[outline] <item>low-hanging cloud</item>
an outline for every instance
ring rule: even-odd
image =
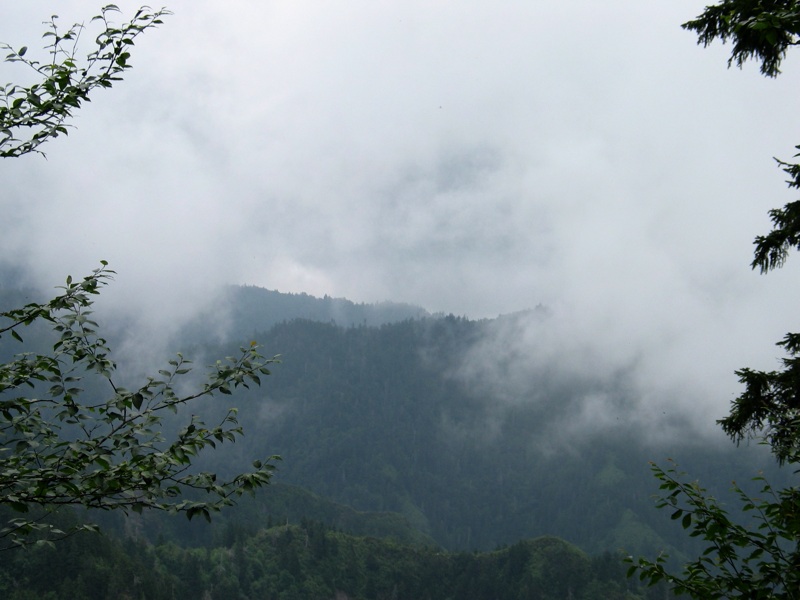
[[[207,1],[177,4],[163,26],[138,39],[127,78],[82,108],[69,137],[47,144],[48,160],[35,156],[0,163],[3,184],[2,261],[22,267],[30,281],[45,287],[92,270],[104,258],[119,275],[101,301],[126,313],[140,342],[130,341],[131,355],[142,352],[202,311],[217,315],[208,327],[223,332],[227,316],[217,286],[233,282],[363,301],[395,300],[472,317],[490,317],[543,304],[552,311],[551,319],[486,343],[518,348],[514,369],[523,373],[529,364],[554,365],[570,376],[624,374],[637,396],[634,418],[651,422],[670,410],[693,410],[703,424],[721,416],[737,388],[732,370],[745,365],[772,367],[778,353],[773,345],[792,324],[798,288],[793,266],[764,279],[748,271],[751,238],[769,227],[765,211],[792,199],[770,157],[790,153],[798,137],[782,117],[795,111],[798,74],[790,68],[776,81],[763,80],[755,69],[725,70],[726,48],[700,49],[679,25],[702,9],[682,3],[656,6],[620,0],[601,4],[525,2],[462,5],[422,2],[283,3],[238,1],[223,4]],[[90,17],[81,1],[17,4],[7,9],[0,40],[32,47],[41,34],[40,21],[57,11],[65,22]],[[607,400],[593,394],[584,403],[587,419]],[[3,81],[16,78],[13,64],[2,66]],[[119,2],[126,16],[138,5]]]

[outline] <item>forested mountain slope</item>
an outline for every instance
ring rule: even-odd
[[[541,535],[558,535],[592,552],[615,549],[651,553],[687,542],[677,527],[652,507],[655,484],[647,461],[663,461],[669,456],[724,496],[731,479],[746,480],[771,463],[758,448],[739,448],[693,437],[687,427],[686,437],[652,443],[651,436],[626,420],[575,429],[574,422],[586,398],[600,393],[622,411],[636,403],[624,372],[582,377],[567,376],[532,360],[524,378],[509,373],[508,380],[491,380],[479,364],[486,338],[548,318],[546,311],[540,310],[480,322],[451,316],[413,319],[376,326],[347,326],[304,319],[285,321],[256,334],[268,354],[281,354],[281,361],[263,388],[241,399],[240,408],[249,433],[233,454],[217,454],[215,468],[224,470],[226,461],[273,452],[282,456],[276,480],[298,485],[362,511],[398,511],[424,533],[449,549],[486,549]],[[486,356],[496,373],[505,367],[496,357]],[[206,346],[202,349],[216,355],[231,349]]]
[[[277,324],[300,318],[347,327],[364,325],[371,326],[430,316],[424,308],[412,305],[387,301],[373,304],[355,303],[346,299],[327,296],[319,298],[303,293],[283,293],[254,286],[227,286],[220,295],[222,304],[201,314],[184,327],[178,339],[200,341],[207,338],[207,326],[210,321],[222,320],[227,337],[234,340],[243,340],[265,331]]]
[[[624,568],[617,555],[610,553],[592,556],[557,538],[547,537],[521,541],[509,547],[486,553],[446,553],[438,549],[404,546],[386,540],[348,535],[307,520],[297,525],[277,525],[250,532],[232,529],[226,539],[211,547],[183,548],[171,542],[152,544],[129,537],[122,542],[101,535],[81,534],[61,542],[61,548],[40,547],[14,554],[0,564],[0,595],[7,600],[87,600],[111,598],[146,598],[150,600],[245,599],[280,598],[286,600],[434,600],[518,598],[604,600],[643,600],[663,597],[663,590],[650,590],[625,579]]]
[[[246,437],[204,456],[200,467],[231,474],[254,458],[280,454],[276,482],[301,487],[359,513],[377,513],[378,517],[351,518],[345,510],[310,501],[304,492],[267,491],[237,510],[219,516],[221,522],[263,527],[269,518],[289,517],[293,523],[304,516],[371,535],[390,535],[401,541],[427,540],[453,550],[489,549],[548,534],[561,537],[591,553],[621,550],[652,555],[666,548],[677,556],[688,545],[681,529],[653,507],[656,485],[647,463],[672,457],[723,498],[732,480],[746,481],[763,468],[772,468],[770,458],[757,447],[740,447],[695,436],[679,415],[670,416],[668,435],[656,440],[652,432],[666,429],[666,421],[648,428],[626,416],[641,403],[625,369],[608,372],[589,364],[559,369],[560,356],[547,356],[547,338],[536,333],[551,318],[543,308],[480,322],[453,316],[435,317],[408,307],[422,317],[393,320],[399,313],[345,302],[357,315],[344,326],[331,319],[333,302],[242,287],[224,312],[242,316],[241,324],[230,331],[245,331],[246,315],[267,314],[280,304],[268,329],[235,335],[223,343],[209,339],[212,326],[199,320],[167,345],[202,364],[207,358],[224,356],[254,338],[265,345],[264,354],[282,357],[260,389],[192,406],[210,421],[230,406],[238,406]],[[115,323],[106,324],[112,349],[123,341],[114,335]],[[296,316],[309,314],[309,306],[323,308],[317,321]],[[517,332],[527,332],[527,346],[517,345]],[[175,534],[190,541],[193,535],[179,526]],[[371,313],[382,325],[367,325]],[[305,506],[305,516],[288,506]]]

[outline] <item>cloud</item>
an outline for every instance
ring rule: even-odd
[[[50,286],[108,260],[120,274],[104,300],[133,314],[144,341],[175,328],[198,312],[221,305],[214,286],[233,282],[363,301],[395,300],[419,304],[433,310],[484,318],[545,304],[554,312],[551,321],[509,343],[520,347],[520,370],[532,361],[556,364],[573,374],[626,372],[645,406],[695,410],[705,423],[722,412],[736,387],[732,370],[745,364],[774,365],[776,342],[793,321],[798,283],[793,267],[764,279],[748,272],[750,240],[768,227],[766,210],[792,200],[770,156],[791,154],[798,133],[783,116],[794,114],[798,76],[787,62],[786,74],[773,82],[760,78],[756,68],[727,71],[725,47],[699,48],[679,24],[695,15],[697,7],[624,2],[388,3],[179,2],[163,26],[138,39],[127,78],[82,109],[70,136],[47,145],[48,160],[32,157],[0,163],[3,186],[2,260],[23,266],[30,280]],[[57,11],[66,23],[91,15],[82,1],[17,4],[7,9],[0,39],[32,45],[41,33],[40,21]],[[213,328],[225,328],[222,307]],[[120,2],[130,16],[137,3]],[[16,77],[4,64],[3,81]]]

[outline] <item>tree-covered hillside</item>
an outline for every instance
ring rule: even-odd
[[[404,546],[391,541],[353,536],[307,520],[295,525],[272,525],[251,533],[238,528],[229,529],[225,539],[210,547],[183,547],[167,540],[153,545],[131,536],[122,541],[96,534],[80,534],[64,541],[59,549],[43,547],[17,553],[0,563],[0,595],[7,600],[90,600],[110,598],[145,598],[152,600],[242,599],[319,600],[482,600],[535,598],[539,600],[643,600],[656,597],[654,593],[626,580],[619,556],[611,552],[592,556],[558,538],[542,537],[485,553],[447,553],[435,548]]]
[[[269,491],[217,517],[221,527],[290,517],[293,523],[304,516],[364,534],[393,536],[397,540],[425,539],[453,550],[491,549],[527,538],[555,534],[593,553],[617,549],[652,555],[669,548],[675,556],[691,548],[675,525],[662,520],[653,506],[654,483],[647,462],[671,456],[723,497],[730,484],[729,463],[735,455],[737,481],[746,481],[771,461],[756,447],[738,450],[684,434],[653,444],[649,433],[624,418],[624,411],[638,402],[624,373],[598,374],[590,368],[581,376],[493,344],[499,332],[534,329],[550,317],[543,309],[480,322],[451,316],[409,319],[377,325],[340,326],[323,314],[324,322],[298,318],[316,299],[302,295],[281,295],[282,320],[268,330],[254,333],[268,355],[282,355],[263,388],[197,405],[194,410],[210,421],[235,405],[248,433],[237,444],[210,454],[198,466],[226,475],[255,456],[281,455],[275,481],[302,487],[357,514],[372,513],[384,515],[376,519],[351,519],[344,510],[309,501],[306,492]],[[195,344],[185,354],[202,364],[203,357],[234,354],[242,338],[221,345],[203,338],[211,327],[198,321],[186,334]],[[619,421],[575,425],[587,398],[601,396],[619,413]],[[201,544],[217,534],[177,525],[152,524],[152,530]],[[263,310],[273,306],[278,296],[243,287],[245,301],[229,306],[230,314],[250,314],[260,310],[254,298],[272,298]],[[175,340],[175,348],[188,348],[182,340]],[[112,348],[121,340],[108,336]]]
[[[587,396],[601,393],[622,410],[636,402],[623,372],[600,377],[572,377],[532,360],[523,378],[516,375],[494,380],[463,371],[474,362],[488,336],[549,318],[544,310],[479,322],[451,316],[413,319],[376,326],[346,326],[303,319],[287,320],[256,336],[270,354],[282,355],[268,386],[241,399],[240,410],[251,431],[234,452],[238,458],[270,452],[283,456],[275,479],[310,489],[318,494],[363,511],[390,511],[400,513],[419,530],[449,549],[489,549],[530,537],[556,534],[592,552],[622,548],[632,552],[657,552],[674,544],[687,548],[679,531],[662,521],[653,507],[654,484],[647,462],[672,456],[724,496],[731,482],[718,476],[734,448],[690,436],[652,443],[648,434],[626,420],[575,430],[573,416]],[[770,462],[756,447],[737,452],[738,480],[747,480]],[[217,454],[214,468],[222,471],[232,455]],[[214,355],[227,350],[206,345],[203,349]],[[502,361],[488,355],[485,361],[501,364],[494,369],[502,371]]]
[[[223,289],[222,295],[222,305],[200,315],[191,321],[181,332],[180,339],[198,341],[204,339],[209,321],[220,321],[229,339],[242,340],[268,330],[276,324],[300,318],[347,327],[363,325],[372,326],[429,316],[426,310],[418,306],[387,301],[373,304],[355,303],[344,298],[323,297],[319,298],[303,293],[283,293],[254,286],[232,286]]]

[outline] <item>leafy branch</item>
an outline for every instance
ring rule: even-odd
[[[243,434],[235,409],[230,409],[219,422],[207,426],[196,414],[170,441],[164,436],[162,422],[164,411],[175,413],[187,403],[219,393],[230,394],[238,388],[261,384],[261,376],[270,374],[268,366],[277,359],[261,357],[256,342],[210,367],[206,380],[196,391],[181,395],[176,392],[177,379],[191,372],[191,363],[180,355],[138,388],[130,391],[114,383],[115,366],[105,339],[97,334],[98,323],[90,319],[93,298],[114,274],[104,263],[80,282],[68,278],[62,292],[50,301],[0,313],[6,323],[0,327],[0,335],[9,334],[20,343],[24,340],[18,329],[39,321],[49,322],[57,337],[50,354],[22,353],[0,369],[0,503],[26,515],[35,507],[46,512],[62,506],[130,510],[154,509],[210,519],[211,513],[233,503],[236,497],[269,483],[277,456],[254,461],[252,470],[222,481],[214,473],[194,471],[192,463],[203,449],[234,441]],[[54,529],[38,515],[11,520],[0,532],[8,548],[26,545],[36,537],[52,541],[70,533]],[[98,377],[110,386],[107,400],[85,399],[80,381],[89,376]]]
[[[724,43],[732,42],[732,50],[728,63],[729,67],[735,64],[741,68],[747,60],[755,59],[761,62],[760,70],[763,75],[775,78],[780,72],[780,66],[789,47],[797,45],[800,34],[800,7],[796,0],[723,0],[716,5],[707,6],[702,14],[695,19],[683,24],[683,28],[698,33],[698,43],[706,47],[717,39]]]
[[[696,482],[686,482],[684,473],[677,471],[674,465],[665,470],[651,462],[651,469],[660,483],[661,495],[655,506],[671,510],[671,519],[678,521],[691,535],[709,543],[699,557],[683,566],[682,574],[673,574],[667,567],[667,555],[661,554],[653,561],[643,558],[626,557],[629,578],[639,571],[639,579],[651,585],[664,581],[670,584],[676,595],[684,594],[708,600],[734,598],[793,600],[800,598],[800,550],[796,547],[800,528],[800,489],[792,487],[776,492],[762,476],[753,479],[761,484],[761,498],[752,498],[734,483],[732,488],[741,503],[743,512],[752,514],[754,527],[747,527],[734,521],[718,501]]]
[[[137,36],[149,29],[162,24],[162,17],[172,13],[165,9],[154,11],[145,5],[137,10],[130,22],[115,26],[110,19],[111,14],[121,12],[116,5],[111,4],[101,8],[101,13],[90,20],[102,24],[102,31],[95,39],[95,48],[82,62],[78,57],[78,42],[86,27],[82,24],[74,24],[65,31],[58,27],[56,15],[45,23],[49,30],[42,36],[50,43],[44,47],[50,56],[48,61],[40,61],[28,58],[28,46],[15,49],[6,43],[0,44],[0,49],[8,52],[4,61],[23,64],[35,72],[38,81],[28,87],[11,83],[0,86],[0,157],[17,157],[33,152],[44,154],[38,147],[48,140],[68,133],[67,121],[83,102],[90,102],[90,93],[97,88],[110,88],[131,65],[129,61],[131,55],[130,50]]]

